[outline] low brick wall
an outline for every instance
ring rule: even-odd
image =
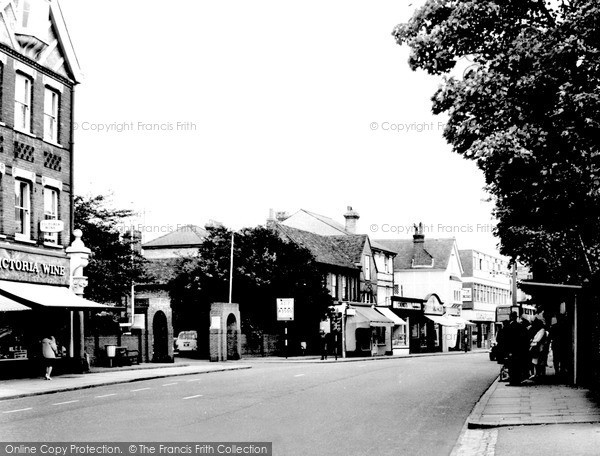
[[[85,349],[90,359],[90,365],[95,366],[100,366],[106,363],[106,358],[105,345],[113,345],[125,347],[129,350],[137,350],[142,354],[142,349],[139,345],[139,338],[135,335],[113,335],[111,336],[87,336],[85,339]]]
[[[247,334],[241,333],[241,344],[242,356],[272,356],[281,354],[283,352],[284,344],[282,337],[278,335],[257,333],[251,333]]]

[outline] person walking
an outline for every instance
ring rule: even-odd
[[[54,336],[49,336],[42,339],[42,354],[44,359],[45,373],[45,380],[52,380],[51,375],[53,366],[56,358],[57,352],[57,347],[56,342]]]
[[[320,342],[321,360],[325,360],[327,359],[328,349],[328,336],[325,332],[324,330],[320,330]]]

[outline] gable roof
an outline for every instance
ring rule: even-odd
[[[24,28],[19,25],[19,9],[15,0],[9,1],[0,1],[0,42],[55,73],[78,83],[83,80],[83,76],[58,0],[51,0],[47,2],[35,2],[31,4],[30,20],[37,27]],[[31,20],[33,16],[37,20]]]
[[[349,257],[352,262],[362,264],[362,256],[365,246],[368,241],[367,235],[347,235],[340,236],[330,236],[330,237],[341,251],[345,253],[345,255]]]
[[[344,225],[328,217],[302,209],[301,209],[290,216],[280,224],[322,235],[344,235],[351,234],[346,230]]]
[[[358,267],[352,259],[338,244],[335,238],[331,236],[325,236],[310,232],[287,226],[280,223],[275,223],[274,227],[284,238],[296,244],[309,250],[315,258],[318,263],[358,270]]]
[[[463,272],[464,270],[463,276],[468,277],[473,277],[473,249],[467,250],[459,250],[460,261],[461,261],[463,268]]]
[[[395,255],[397,253],[386,246],[383,245],[374,240],[370,240],[370,243],[373,250],[376,250],[381,251]]]
[[[422,248],[415,248],[415,242],[411,239],[399,239],[377,240],[376,242],[384,246],[397,253],[394,262],[394,270],[403,270],[418,269],[414,266],[426,266],[430,265],[433,258],[433,267],[429,269],[440,270],[446,270],[456,241],[452,238],[433,239],[425,238]]]
[[[142,245],[143,249],[175,248],[192,247],[198,247],[209,234],[207,230],[199,226],[193,225],[185,225],[183,226],[178,226],[177,230],[173,231]]]

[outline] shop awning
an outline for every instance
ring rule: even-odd
[[[114,307],[100,304],[87,300],[78,296],[66,287],[7,281],[0,280],[0,294],[3,298],[1,302],[13,301],[12,305],[18,304],[22,306],[35,307],[74,309],[82,310],[85,309],[109,309]]]
[[[475,326],[476,324],[460,316],[458,316],[450,315],[449,318],[454,319],[461,323],[462,324],[467,325],[471,325]]]
[[[27,310],[31,310],[31,308],[18,303],[0,294],[0,312],[10,312]]]
[[[393,321],[394,325],[406,325],[406,322],[387,307],[376,307],[376,310],[382,314],[386,317]]]
[[[390,326],[394,326],[394,322],[380,313],[374,309],[370,307],[351,307],[356,310],[356,315],[349,318],[353,318],[348,323],[354,323],[358,327],[363,326],[368,327],[372,326],[375,327]]]
[[[426,315],[424,316],[434,322],[443,326],[454,327],[458,327],[460,324],[456,321],[454,321],[447,316],[435,315]]]
[[[470,321],[463,318],[463,317],[451,315],[447,315],[446,317],[456,322],[458,326],[459,329],[465,329],[466,325],[471,325],[475,326],[475,324]]]

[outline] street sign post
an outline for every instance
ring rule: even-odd
[[[277,321],[285,321],[285,356],[287,360],[288,354],[287,321],[294,321],[294,298],[277,298]]]

